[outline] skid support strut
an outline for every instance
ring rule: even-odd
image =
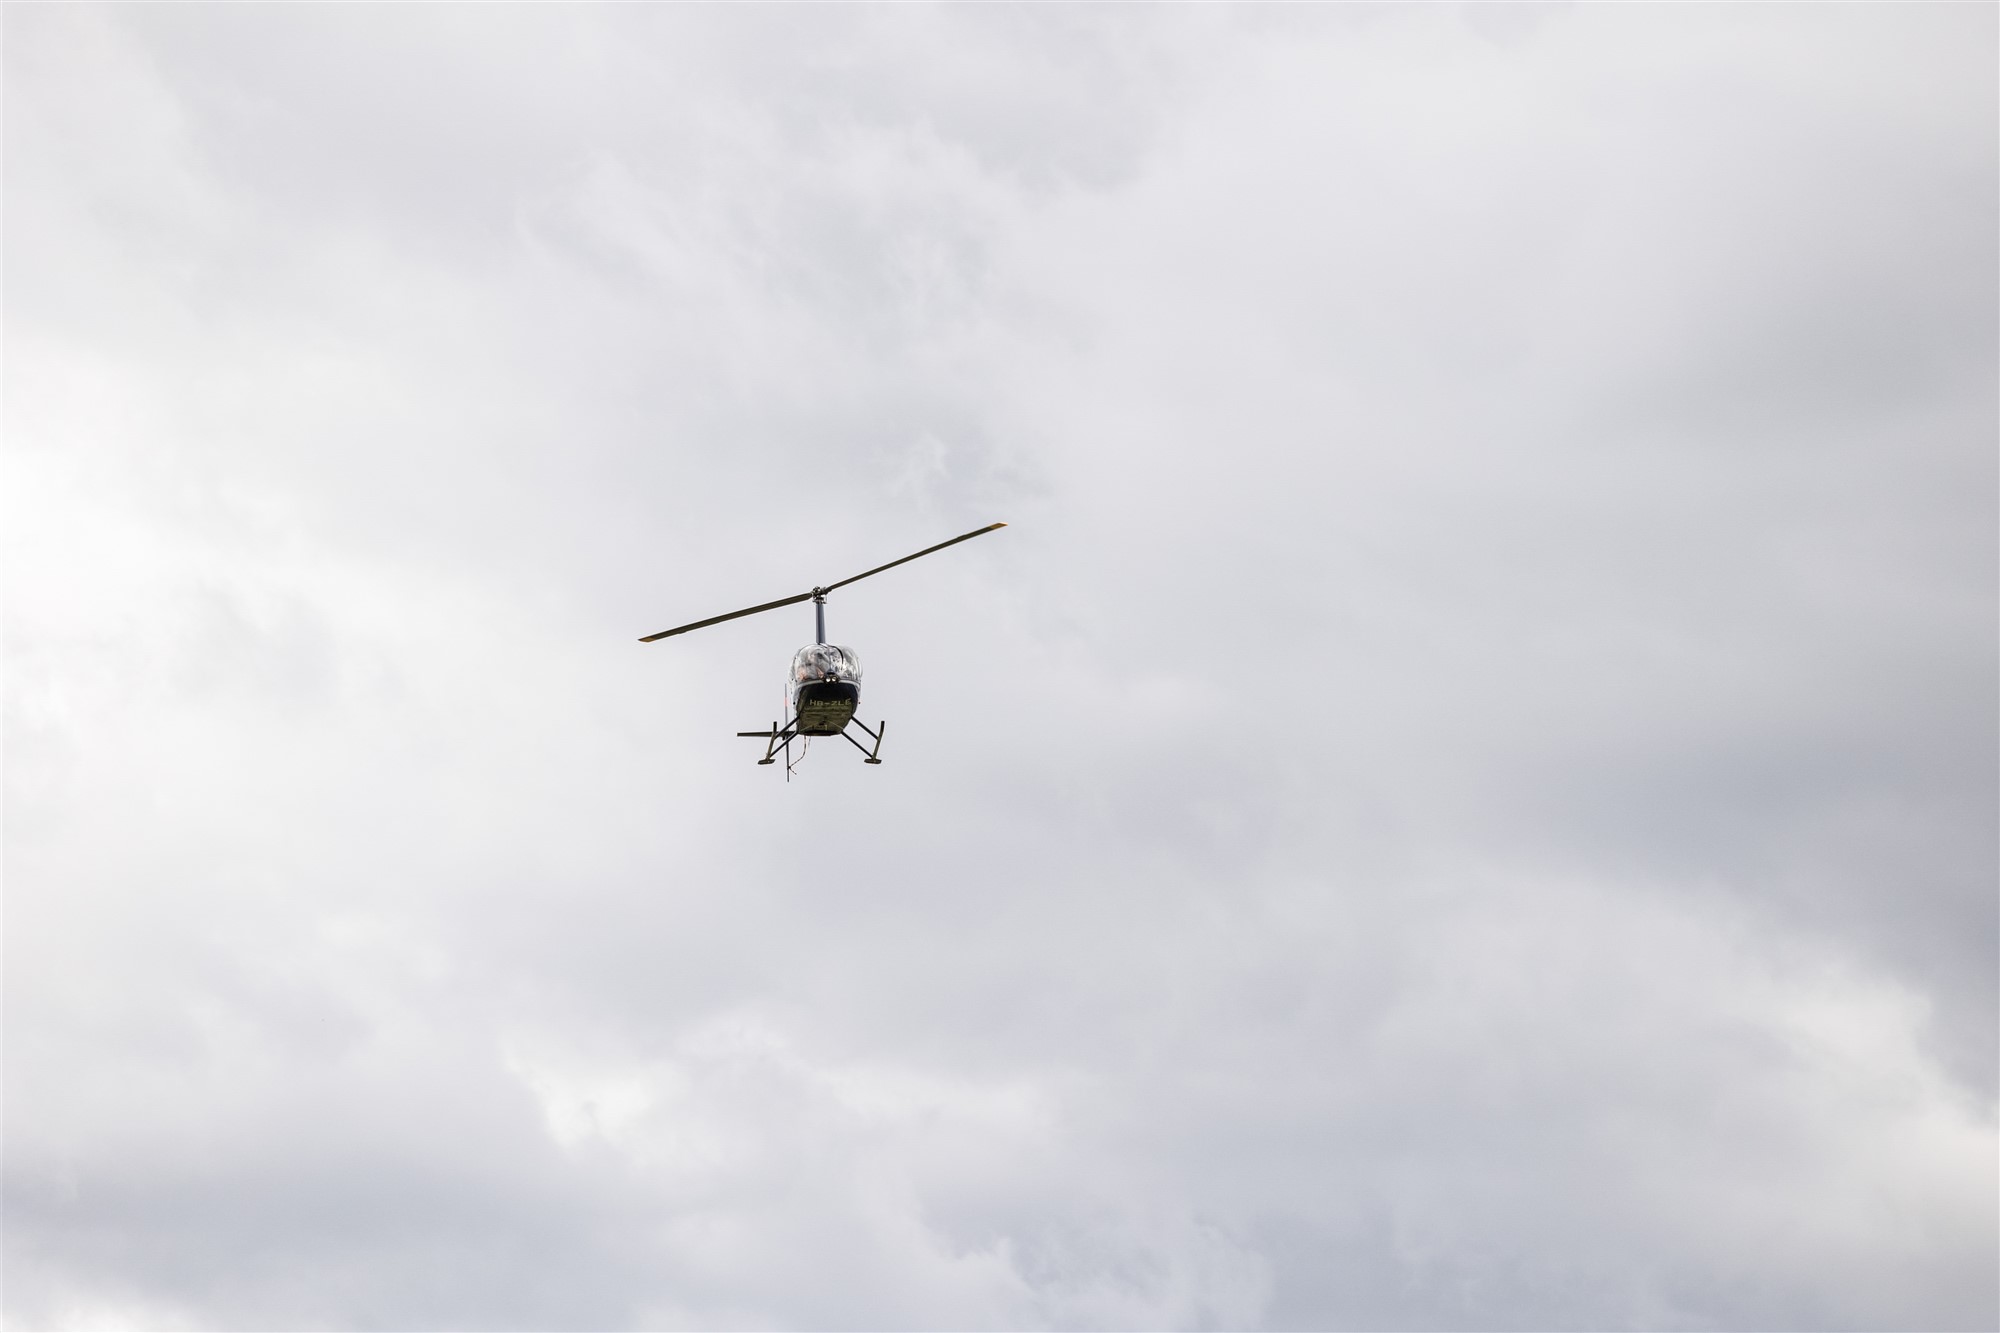
[[[852,718],[851,722],[873,738],[874,744],[872,749],[863,745],[844,729],[840,734],[864,753],[866,764],[878,764],[882,762],[878,757],[883,735],[886,731],[886,720],[879,725],[880,729],[871,729],[857,718]]]
[[[765,756],[756,762],[761,766],[773,763],[778,756],[779,748],[783,747],[789,768],[789,747],[791,740],[797,737],[796,725],[797,719],[793,718],[781,727],[774,721],[769,730],[736,733],[740,737],[764,738],[768,742]]]

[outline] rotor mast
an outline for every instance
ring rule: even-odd
[[[816,628],[816,643],[824,645],[827,641],[824,620],[825,590],[817,587],[813,590],[812,597],[815,612]]]

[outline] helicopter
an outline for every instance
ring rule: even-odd
[[[642,637],[638,642],[647,643],[811,599],[815,611],[816,640],[795,653],[787,687],[788,719],[765,730],[737,732],[737,736],[765,739],[768,745],[759,766],[773,764],[782,753],[788,780],[795,765],[790,744],[813,737],[842,736],[862,751],[868,765],[877,765],[886,721],[872,728],[855,716],[859,701],[860,661],[852,649],[826,642],[825,597],[836,589],[1008,525],[999,521],[846,579],[787,598],[705,619]],[[867,746],[846,730],[853,724],[874,742]]]

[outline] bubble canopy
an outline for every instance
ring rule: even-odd
[[[858,656],[851,648],[832,644],[818,643],[799,648],[793,659],[790,680],[794,686],[811,682],[835,682],[858,684],[863,672]]]

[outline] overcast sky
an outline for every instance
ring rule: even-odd
[[[1910,5],[1529,8],[8,6],[5,11],[5,1322],[8,1328],[1991,1328],[2000,1322],[1996,291],[2000,10]],[[833,595],[828,630],[866,664],[861,716],[890,721],[881,767],[821,742],[789,783],[733,733],[770,723],[809,606],[641,646],[639,635],[823,584],[997,519],[1011,527]]]

